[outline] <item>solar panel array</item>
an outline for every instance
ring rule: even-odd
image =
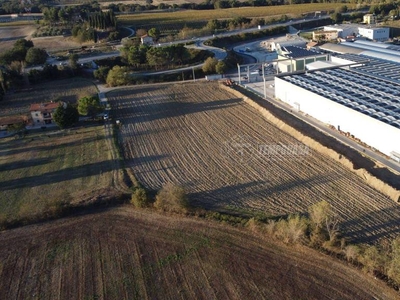
[[[290,75],[282,77],[284,80],[338,103],[383,122],[384,122],[400,129],[400,85],[371,76],[348,70],[338,68],[320,71],[310,72],[302,74]]]
[[[368,61],[368,60],[372,59],[371,57],[367,57],[356,54],[348,53],[344,54],[333,54],[331,55],[339,58],[344,59],[355,62],[359,63]]]
[[[352,61],[356,62],[365,63],[361,66],[352,67],[352,70],[368,75],[374,75],[379,78],[391,81],[400,84],[400,64],[393,62],[381,59],[371,57],[363,55],[351,54],[341,54],[336,56],[338,57]]]
[[[286,46],[284,47],[287,52],[290,52],[284,56],[291,58],[298,58],[312,56],[320,55],[321,53],[317,51],[311,50],[306,49],[306,48],[295,46]]]

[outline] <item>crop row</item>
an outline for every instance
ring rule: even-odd
[[[206,84],[179,84],[151,88],[131,89],[120,91],[110,98],[118,116],[123,122],[122,134],[125,157],[128,167],[132,168],[135,175],[147,188],[156,190],[169,181],[182,185],[188,189],[193,204],[204,207],[222,210],[231,209],[261,211],[271,215],[279,215],[306,211],[309,206],[324,199],[332,204],[341,222],[342,228],[350,238],[363,239],[385,236],[399,229],[398,221],[399,209],[395,203],[369,186],[360,178],[332,159],[302,145],[296,139],[268,122],[254,109],[238,98],[221,89],[215,83]]]

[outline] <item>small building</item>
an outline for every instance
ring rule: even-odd
[[[377,27],[373,28],[369,27],[359,27],[358,33],[361,36],[374,41],[387,41],[389,38],[389,28],[383,27]]]
[[[153,38],[147,35],[143,35],[141,38],[141,43],[144,45],[153,45],[154,43]]]
[[[317,48],[319,45],[319,43],[317,42],[311,41],[307,43],[306,48],[308,50],[317,50]]]
[[[32,115],[33,126],[38,125],[46,125],[53,124],[54,122],[53,118],[53,114],[57,108],[61,105],[65,105],[65,103],[61,102],[49,102],[47,103],[31,104],[30,109],[31,117]]]
[[[307,50],[306,48],[295,46],[286,46],[281,48],[281,53],[278,57],[278,63],[277,61],[278,69],[279,73],[285,73],[299,71],[303,71],[306,69],[306,65],[313,62],[318,61],[327,61],[329,56],[328,54],[321,53],[317,51],[313,50]]]
[[[324,31],[336,31],[338,35],[339,38],[344,38],[348,36],[352,36],[357,34],[359,25],[355,24],[336,24],[334,25],[328,26],[324,26]]]
[[[6,116],[8,117],[4,117],[0,118],[0,136],[5,134],[3,133],[8,130],[9,126],[17,125],[18,124],[22,124],[26,125],[28,121],[28,118],[25,116]]]
[[[363,23],[368,24],[376,24],[376,16],[373,14],[367,14],[363,16]]]
[[[313,41],[327,41],[336,40],[338,37],[338,31],[334,30],[330,30],[328,31],[314,31],[313,34]]]

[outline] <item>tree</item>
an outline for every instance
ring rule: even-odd
[[[215,58],[210,57],[208,58],[207,58],[203,65],[202,69],[204,73],[214,73],[218,62],[219,61]]]
[[[225,73],[227,68],[226,64],[222,61],[218,61],[218,62],[215,67],[215,69],[216,73],[220,74],[224,74]]]
[[[162,210],[176,212],[186,212],[189,207],[189,202],[187,197],[186,192],[182,187],[169,183],[164,185],[162,189],[157,193],[156,198],[155,207]]]
[[[97,114],[103,111],[103,108],[100,103],[98,96],[85,96],[87,97],[80,98],[78,101],[78,111],[80,115],[89,116],[93,118],[95,118]]]
[[[207,23],[206,27],[213,31],[219,29],[220,27],[221,26],[219,21],[215,19],[211,20],[210,19]]]
[[[2,95],[6,92],[6,90],[5,77],[2,69],[0,67],[0,85],[2,89],[2,91],[1,89]]]
[[[25,60],[28,65],[44,64],[46,62],[47,58],[47,53],[44,49],[36,48],[33,47],[28,49],[26,55]]]
[[[94,76],[97,80],[98,79],[103,82],[106,82],[107,76],[110,69],[110,67],[106,66],[101,66],[96,70],[94,72]]]
[[[68,103],[63,105],[60,102],[60,105],[55,111],[53,114],[53,118],[55,122],[60,128],[64,128],[72,126],[78,122],[79,120],[79,115],[78,111],[76,107]]]
[[[150,30],[149,28],[148,35],[152,37],[156,40],[160,37],[160,33],[161,34],[159,29],[157,28],[151,28]]]
[[[33,48],[34,46],[32,41],[29,41],[25,39],[18,39],[14,44],[12,50],[11,49],[12,57],[12,61],[24,61],[28,50],[29,48]]]
[[[343,18],[342,14],[338,12],[334,12],[334,13],[330,15],[331,20],[332,19],[334,23],[338,23],[342,22]]]
[[[125,67],[118,66],[114,66],[108,73],[106,81],[107,85],[112,86],[110,87],[116,86],[125,85],[129,83],[130,79],[127,68]]]
[[[302,217],[299,215],[292,215],[286,220],[283,219],[276,223],[275,230],[275,235],[281,240],[286,243],[299,243],[305,240],[306,231],[308,227],[308,223],[306,218]]]
[[[69,55],[69,64],[71,68],[72,70],[73,68],[73,70],[78,68],[78,61],[79,57],[77,53]]]
[[[142,208],[148,206],[150,202],[146,192],[145,189],[138,187],[140,188],[136,188],[131,198],[131,202],[134,206],[138,208]]]
[[[7,127],[7,131],[11,133],[20,133],[25,130],[25,125],[23,121],[21,121],[21,122],[10,125]]]
[[[138,29],[136,32],[136,36],[138,37],[142,37],[142,36],[147,34],[147,31],[144,29]]]
[[[150,66],[154,66],[157,69],[158,66],[163,66],[167,64],[171,59],[169,56],[169,52],[167,48],[165,47],[151,47],[146,53],[146,58],[147,62]]]
[[[338,224],[338,220],[332,211],[331,205],[326,201],[321,201],[309,207],[308,212],[312,227],[311,242],[317,246],[321,246],[324,242],[328,241],[332,244],[336,242],[339,232]]]

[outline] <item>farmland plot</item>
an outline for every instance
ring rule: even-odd
[[[150,211],[136,211],[131,208],[121,207],[94,214],[89,214],[21,228],[0,232],[0,294],[3,299],[216,299],[373,299],[395,299],[399,295],[383,283],[330,257],[302,247],[288,247],[242,229],[194,218],[180,218],[158,214]]]
[[[97,90],[95,86],[91,81],[80,78],[78,79],[69,79],[43,83],[31,86],[24,89],[18,89],[13,92],[9,92],[4,96],[4,100],[0,102],[0,116],[7,116],[17,114],[29,114],[29,110],[30,104],[37,103],[41,103],[59,100],[71,103],[75,103],[80,98],[85,96],[97,94]]]
[[[245,210],[260,211],[273,215],[279,215],[306,211],[308,206],[325,199],[332,204],[341,222],[341,229],[351,238],[360,241],[372,241],[381,237],[398,234],[400,227],[398,220],[400,216],[400,209],[392,200],[370,187],[359,177],[333,160],[311,149],[306,149],[293,137],[285,133],[267,121],[254,109],[235,96],[220,88],[217,83],[190,83],[136,87],[112,92],[108,96],[117,116],[122,122],[121,134],[126,162],[140,182],[149,189],[158,189],[168,181],[185,186],[189,192],[193,205],[220,210]],[[294,151],[282,151],[285,145]]]

